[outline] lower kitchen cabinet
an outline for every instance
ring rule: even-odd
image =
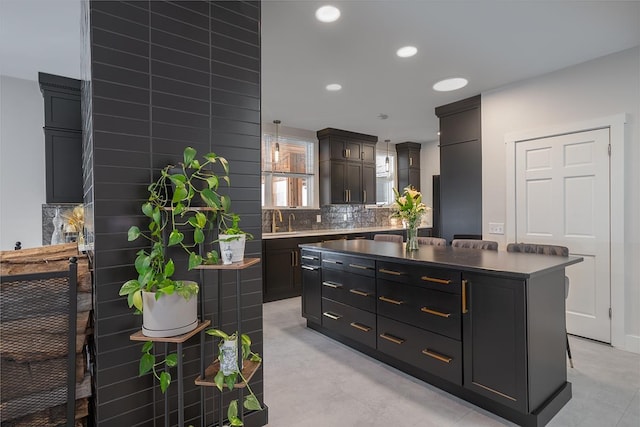
[[[322,293],[321,278],[320,261],[321,263],[320,253],[307,250],[301,250],[301,257],[302,285],[302,316],[310,321],[320,324],[322,320]]]
[[[303,250],[315,253],[304,276],[303,315],[307,320],[307,326],[514,422],[521,426],[540,427],[545,426],[571,397],[571,385],[567,380],[565,345],[564,267],[582,261],[580,257],[548,257],[487,251],[465,250],[449,247],[430,247],[411,253],[369,240],[358,242],[343,240],[301,246]]]
[[[302,283],[301,254],[298,245],[307,241],[303,238],[287,238],[283,239],[263,240],[264,248],[264,276],[263,301],[267,302],[301,295]]]

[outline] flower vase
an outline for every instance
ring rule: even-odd
[[[224,340],[220,346],[220,353],[219,357],[220,361],[220,369],[225,376],[231,375],[233,373],[238,371],[238,357],[237,338],[232,340]]]
[[[418,240],[418,221],[410,221],[407,225],[407,232],[406,251],[414,251],[419,249]]]

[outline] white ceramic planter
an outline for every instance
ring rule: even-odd
[[[155,298],[155,293],[147,292],[143,292],[143,324],[142,331],[143,335],[150,337],[169,337],[183,334],[191,331],[196,328],[198,323],[197,314],[197,296],[193,296],[187,301],[183,297],[176,294],[168,295],[162,295],[157,301]]]
[[[219,234],[220,245],[220,249],[221,257],[223,256],[223,252],[225,248],[225,244],[227,244],[231,247],[232,253],[232,262],[240,262],[244,259],[244,254],[246,238],[246,234],[229,235],[223,234]]]

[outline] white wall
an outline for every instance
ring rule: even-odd
[[[640,353],[640,261],[640,162],[640,48],[636,47],[555,72],[516,83],[482,94],[483,193],[483,235],[499,242],[504,249],[506,242],[504,236],[488,235],[488,222],[506,222],[506,182],[505,135],[514,132],[521,132],[627,113],[629,119],[626,126],[625,157],[625,197],[624,218],[611,216],[612,222],[624,221],[625,237],[624,247],[625,255],[624,287],[625,299],[624,333],[626,337],[626,343],[618,346]]]
[[[25,80],[1,75],[0,80],[0,250],[12,250],[16,241],[22,242],[22,248],[42,246],[42,206],[45,202],[45,180],[44,109],[43,98],[37,81]]]

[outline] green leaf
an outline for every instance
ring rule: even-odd
[[[225,379],[223,374],[222,371],[218,371],[218,372],[214,378],[214,381],[217,387],[220,391],[222,391]]]
[[[188,265],[188,270],[190,270],[202,264],[202,257],[192,252],[191,252],[189,256]]]
[[[173,184],[177,187],[184,186],[186,182],[186,176],[181,173],[177,173],[179,174],[174,174],[170,175],[170,179]]]
[[[141,233],[139,227],[135,226],[132,226],[128,231],[128,241],[132,241],[137,239],[140,235]]]
[[[222,196],[221,199],[221,204],[222,208],[225,212],[229,212],[231,208],[231,202],[230,197],[226,196]]]
[[[161,222],[161,213],[159,208],[157,207],[155,208],[154,209],[152,215],[152,219],[155,223],[160,224]]]
[[[262,408],[259,402],[255,396],[251,394],[251,395],[246,396],[244,402],[244,407],[249,410],[261,410]]]
[[[212,163],[216,163],[215,162],[218,157],[215,153],[212,152],[205,154],[203,157],[208,161]]]
[[[230,422],[232,418],[237,418],[238,413],[237,400],[232,400],[229,405],[227,414]]]
[[[144,353],[149,353],[153,347],[153,341],[147,341],[143,346],[141,351]]]
[[[252,353],[250,360],[254,362],[261,362],[262,360],[262,358],[256,353]]]
[[[231,427],[233,427],[244,426],[243,422],[237,417],[233,418],[230,418],[229,421]]]
[[[197,227],[202,228],[203,228],[206,226],[207,222],[207,218],[205,214],[201,212],[197,212],[195,216]]]
[[[171,376],[169,372],[163,371],[160,375],[160,384],[162,393],[165,393],[171,382]]]
[[[218,329],[209,329],[205,331],[207,334],[215,337],[221,338],[225,340],[229,340],[229,335],[222,331]]]
[[[174,274],[175,270],[175,266],[173,260],[171,259],[169,259],[164,268],[164,276],[166,277],[170,277]]]
[[[148,217],[152,217],[153,211],[153,206],[151,203],[147,202],[142,205],[142,211],[144,215]]]
[[[233,390],[234,386],[235,386],[237,377],[237,373],[235,372],[227,376],[225,376],[225,382],[229,390]]]
[[[219,180],[217,176],[211,176],[206,179],[208,186],[209,189],[217,189],[219,184]]]
[[[246,345],[250,346],[251,345],[251,341],[250,337],[246,334],[243,334],[241,335],[242,345]]]
[[[177,353],[174,353],[167,355],[165,359],[165,364],[169,367],[173,367],[177,366],[177,357],[178,357]]]
[[[223,179],[226,181],[228,186],[230,186],[230,180],[228,176],[223,176]]]
[[[203,243],[205,238],[203,230],[200,228],[196,228],[194,231],[194,242],[197,244]]]
[[[169,238],[168,246],[172,246],[177,244],[183,241],[184,237],[184,234],[175,229],[171,231]]]
[[[207,188],[204,188],[200,194],[201,199],[208,205],[206,206],[216,208],[220,207],[220,199],[218,195],[211,190]]]
[[[145,353],[141,356],[139,366],[139,376],[141,376],[145,374],[150,371],[153,367],[155,363],[155,356],[149,353]]]
[[[131,296],[131,302],[136,309],[140,311],[143,311],[143,303],[142,290],[132,293]]]
[[[176,204],[177,203],[182,200],[186,199],[188,195],[188,190],[184,187],[177,187],[175,191],[174,192],[172,199],[172,203]]]
[[[196,154],[196,150],[191,147],[186,147],[183,153],[183,160],[185,165],[189,166],[194,159]]]
[[[130,280],[126,282],[125,282],[120,289],[119,293],[119,297],[120,296],[128,295],[140,289],[140,283],[136,280]]]
[[[222,165],[225,172],[225,176],[229,174],[229,167],[228,162],[225,158],[221,157],[218,158],[219,161]],[[228,181],[228,176],[226,176],[222,178],[224,178]]]

